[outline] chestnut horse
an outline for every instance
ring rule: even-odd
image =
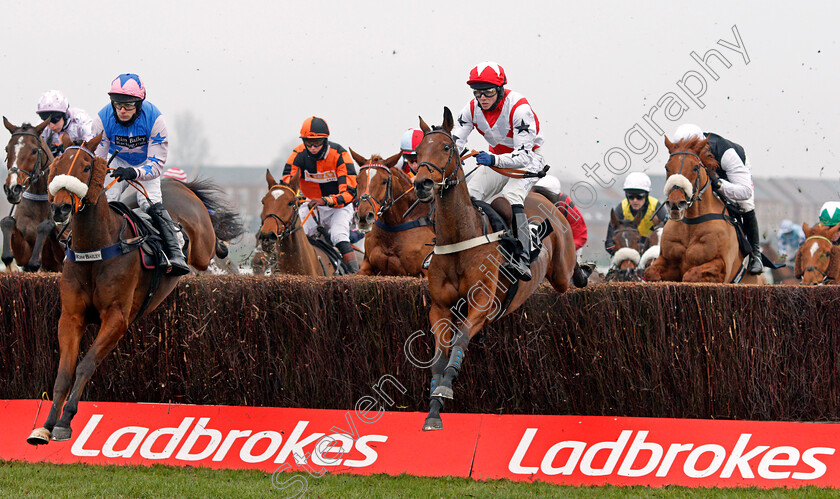
[[[795,277],[801,278],[801,285],[837,284],[840,279],[840,246],[833,244],[832,240],[837,233],[840,225],[830,227],[820,224],[810,228],[807,223],[803,223],[803,229],[806,239],[797,251],[795,260],[794,273]]]
[[[525,201],[525,209],[531,221],[548,219],[553,231],[544,238],[542,250],[531,265],[532,280],[521,283],[505,310],[507,291],[516,287],[516,281],[503,265],[507,258],[499,242],[498,233],[487,234],[484,218],[471,202],[459,154],[452,136],[453,118],[449,108],[444,108],[443,125],[433,130],[420,118],[420,127],[426,134],[417,148],[419,165],[414,184],[419,200],[436,203],[434,217],[436,236],[435,252],[428,271],[429,287],[432,304],[429,317],[435,340],[435,356],[431,366],[432,373],[430,410],[423,427],[425,431],[443,429],[440,414],[444,399],[453,399],[452,384],[460,372],[469,341],[488,323],[517,309],[539,287],[545,276],[557,292],[562,293],[568,289],[573,275],[577,286],[584,286],[587,279],[577,264],[572,232],[566,220],[550,200],[537,193],[529,193]]]
[[[375,154],[368,160],[351,149],[351,154],[360,167],[357,177],[358,192],[357,225],[359,231],[366,234],[364,260],[357,275],[383,275],[424,277],[426,272],[421,265],[433,248],[434,231],[429,220],[429,204],[418,204],[412,180],[403,170],[395,166],[400,157],[399,153],[384,160]],[[409,216],[403,215],[411,209]]]
[[[328,256],[322,249],[312,245],[302,229],[302,222],[299,215],[299,198],[297,194],[299,186],[299,176],[292,177],[291,183],[277,182],[267,169],[265,179],[269,189],[262,199],[261,225],[257,235],[257,239],[265,257],[264,265],[268,267],[272,274],[276,272],[287,274],[319,276],[333,276],[337,271]]]
[[[6,147],[8,174],[4,185],[4,189],[8,202],[14,206],[11,214],[0,221],[3,237],[2,262],[8,266],[13,259],[27,271],[36,271],[42,267],[49,271],[61,271],[64,259],[64,252],[57,238],[58,233],[54,222],[50,218],[50,210],[47,189],[47,181],[50,164],[53,160],[53,156],[47,143],[40,137],[47,124],[47,120],[35,127],[25,123],[19,127],[12,124],[4,117],[4,125],[11,133],[11,139]]]
[[[746,271],[744,262],[747,255],[741,252],[735,228],[726,214],[723,202],[712,192],[708,173],[717,169],[719,165],[706,147],[707,139],[700,140],[695,138],[672,143],[666,136],[665,144],[670,154],[666,166],[667,178],[664,191],[670,211],[670,218],[665,224],[661,244],[661,252],[655,263],[645,270],[646,281],[672,281],[729,283],[735,281],[737,276],[742,275],[741,283],[765,283],[763,275],[752,276]]]
[[[140,313],[153,311],[175,287],[180,277],[163,274],[159,280],[159,285],[147,301],[147,296],[152,289],[153,273],[141,267],[139,250],[121,250],[133,235],[128,229],[125,217],[111,209],[105,195],[104,183],[108,169],[106,159],[94,157],[93,152],[101,141],[102,134],[81,145],[69,147],[52,165],[49,186],[52,202],[52,219],[59,225],[71,224],[72,236],[68,249],[76,254],[76,262],[69,259],[65,262],[60,281],[61,313],[58,325],[60,360],[54,388],[51,410],[43,427],[35,429],[27,440],[31,444],[46,444],[51,440],[68,440],[71,436],[71,422],[78,409],[80,398],[95,369],[112,350],[131,324],[140,317]],[[173,219],[181,224],[189,239],[188,263],[199,270],[206,270],[215,250],[218,255],[217,237],[227,240],[243,227],[214,227],[204,203],[189,185],[174,180],[163,185],[163,202]],[[78,362],[80,340],[88,323],[100,323],[98,333],[84,357]],[[234,220],[237,218],[220,215],[219,219]],[[70,392],[75,370],[75,381]]]

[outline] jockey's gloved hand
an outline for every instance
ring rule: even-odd
[[[719,190],[720,189],[722,185],[722,181],[718,175],[714,172],[710,172],[709,175],[710,183],[712,188],[715,192]]]
[[[480,165],[491,166],[495,166],[496,162],[496,157],[493,155],[483,151],[481,151],[476,157],[476,162]]]
[[[115,178],[119,181],[134,180],[139,176],[135,168],[129,167],[118,167],[111,173],[111,177]]]
[[[307,206],[311,209],[317,206],[327,206],[328,204],[325,198],[321,198],[313,199],[308,202]]]

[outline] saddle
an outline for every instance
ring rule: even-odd
[[[485,217],[485,222],[489,221],[492,232],[505,231],[499,242],[508,254],[513,254],[517,243],[517,239],[513,237],[513,231],[504,218],[488,203],[471,198],[472,203]],[[533,263],[539,256],[543,246],[542,241],[546,237],[553,232],[553,227],[550,222],[546,218],[539,226],[533,223],[529,224],[531,231],[531,238],[530,263]],[[485,225],[485,234],[488,232]]]
[[[752,254],[753,249],[747,237],[743,228],[743,222],[742,217],[745,212],[734,202],[719,193],[715,193],[725,206],[725,212],[729,212],[724,214],[725,219],[731,223],[735,230],[741,252],[746,255]],[[780,264],[772,261],[762,252],[760,252],[762,263],[765,267],[772,269],[777,269],[783,267],[784,263]]]
[[[310,244],[322,250],[327,256],[333,266],[336,270],[336,275],[346,275],[350,274],[350,270],[346,267],[342,256],[339,251],[335,248],[329,240],[329,234],[326,228],[319,225],[315,236],[308,236]],[[326,273],[326,269],[324,269],[325,275]]]
[[[133,209],[118,201],[113,201],[108,203],[112,210],[124,216],[135,237],[123,240],[124,234],[120,233],[121,245],[138,247],[141,257],[141,264],[145,269],[150,270],[157,268],[159,263],[165,261],[162,239],[158,231],[154,226],[149,215],[139,208]]]

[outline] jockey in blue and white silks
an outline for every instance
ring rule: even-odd
[[[148,101],[141,101],[139,111],[128,126],[119,122],[115,117],[113,105],[107,105],[98,114],[94,121],[94,136],[104,130],[103,138],[95,152],[97,156],[107,159],[112,154],[118,154],[111,164],[111,168],[132,168],[137,172],[136,178],[145,188],[152,203],[162,202],[160,186],[160,177],[167,157],[168,147],[168,134],[164,118],[158,108]],[[119,182],[106,192],[109,201],[119,200],[120,196],[125,189],[129,187],[127,183]],[[137,195],[138,206],[147,209],[150,204],[138,190]]]
[[[149,214],[161,234],[168,260],[164,265],[171,275],[182,275],[190,272],[185,259],[170,216],[163,207],[160,177],[166,160],[168,147],[168,135],[165,121],[160,111],[153,104],[145,101],[146,88],[137,74],[122,74],[113,80],[109,94],[111,102],[100,111],[94,121],[94,134],[104,132],[102,139],[95,152],[96,156],[104,158],[117,154],[110,166],[116,170],[110,175],[120,181],[106,191],[108,201],[118,201],[124,190],[129,187],[128,180],[139,182],[145,189],[148,199],[138,190],[137,195],[137,204]]]

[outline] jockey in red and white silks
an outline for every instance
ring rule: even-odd
[[[524,169],[532,173],[540,171],[544,165],[544,160],[538,151],[543,142],[538,119],[527,100],[521,93],[504,89],[494,106],[489,110],[483,110],[475,98],[468,103],[457,118],[452,134],[460,151],[464,147],[471,132],[475,129],[482,135],[489,145],[494,159],[493,166],[508,168]],[[468,178],[468,186],[471,197],[488,202],[501,194],[513,205],[521,205],[537,178],[512,179],[499,174],[488,168],[480,168]]]
[[[474,97],[459,114],[452,130],[453,137],[459,150],[464,147],[472,130],[477,130],[490,145],[490,153],[482,151],[475,157],[478,165],[525,170],[534,174],[544,167],[544,158],[537,152],[543,142],[538,119],[526,98],[518,93],[503,88],[507,81],[504,69],[494,62],[482,62],[472,68],[467,83],[472,88]],[[513,265],[522,280],[530,281],[530,230],[524,210],[524,200],[537,178],[512,179],[487,168],[478,168],[467,181],[470,196],[485,202],[493,202],[502,197],[510,204],[512,232],[518,242]]]

